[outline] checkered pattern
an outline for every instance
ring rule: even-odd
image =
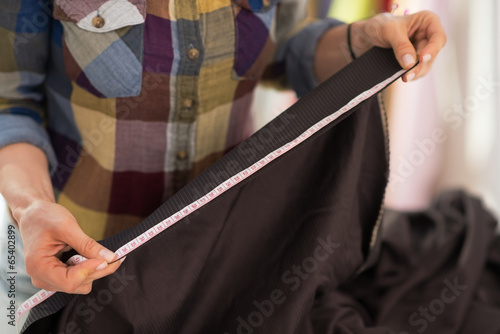
[[[250,109],[252,92],[270,63],[276,43],[274,36],[280,35],[279,10],[287,5],[271,0],[147,0],[54,0],[5,0],[0,5],[0,147],[14,142],[28,142],[43,149],[46,153],[52,168],[52,179],[57,200],[74,214],[86,233],[98,240],[138,223],[189,181],[252,133]],[[92,22],[99,15],[105,22],[103,28],[96,28]],[[315,33],[317,39],[325,29],[326,25]],[[293,39],[286,43],[297,44]]]

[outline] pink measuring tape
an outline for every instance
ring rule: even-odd
[[[289,142],[268,154],[263,158],[220,184],[205,195],[173,214],[119,248],[115,253],[119,259],[125,256],[145,243],[216,198],[239,183],[256,173],[256,172],[309,138],[323,128],[341,116],[345,113],[376,94],[403,74],[407,70],[401,70],[389,78],[357,96],[340,109],[319,121],[293,140]],[[56,292],[51,291],[41,290],[21,305],[17,311],[17,321],[32,308],[46,300]],[[79,255],[75,255],[66,262],[69,265],[75,265],[88,259]]]

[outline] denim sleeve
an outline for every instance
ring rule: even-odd
[[[45,104],[44,84],[46,76],[46,68],[50,45],[50,28],[52,20],[49,0],[24,0],[22,1],[0,1],[0,147],[15,143],[24,142],[37,146],[45,152],[52,171],[54,171],[56,164],[55,154],[44,126],[46,113]]]
[[[45,154],[49,162],[52,173],[57,163],[55,154],[46,131],[35,121],[31,118],[26,116],[18,115],[4,114],[0,113],[0,148],[10,144],[18,143],[22,142],[31,144],[41,149]]]
[[[276,55],[276,63],[283,64],[286,76],[289,84],[295,91],[299,97],[303,95],[313,88],[318,84],[314,72],[314,58],[318,41],[326,31],[333,27],[345,24],[340,21],[328,18],[310,24],[284,42],[279,49]]]

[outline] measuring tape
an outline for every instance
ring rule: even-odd
[[[249,167],[223,182],[205,195],[162,221],[130,241],[118,249],[115,253],[118,259],[122,258],[148,241],[161,233],[181,220],[210,202],[228,190],[254,174],[259,170],[306,140],[345,113],[382,90],[384,88],[406,72],[406,70],[401,70],[389,78],[357,96],[339,110],[319,121],[293,140],[270,153]],[[18,324],[21,317],[27,312],[53,295],[54,291],[41,290],[21,305],[17,311],[17,318],[16,323]],[[75,255],[68,260],[66,264],[71,265],[75,265],[88,259],[79,255]]]

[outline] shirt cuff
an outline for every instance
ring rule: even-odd
[[[51,145],[48,134],[42,126],[34,120],[29,117],[17,115],[4,114],[0,116],[0,148],[15,143],[28,143],[41,149],[46,155],[49,165],[50,173],[53,174],[57,167],[57,161],[55,153]]]
[[[343,25],[344,23],[335,19],[328,18],[310,24],[286,41],[279,49],[277,55],[277,60],[284,63],[287,77],[289,83],[299,97],[303,95],[318,85],[314,69],[314,61],[318,41],[326,31],[333,27]]]

